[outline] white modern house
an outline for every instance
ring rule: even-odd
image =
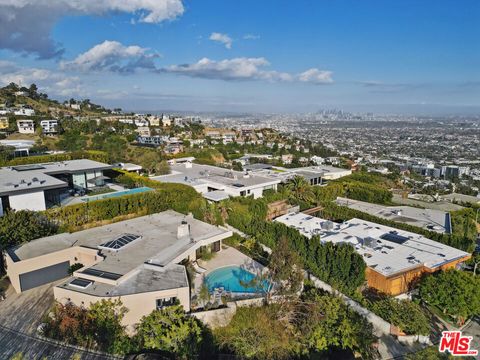
[[[40,121],[40,125],[44,134],[48,135],[52,135],[57,133],[58,131],[58,120],[52,119],[50,120],[42,120]]]
[[[34,116],[35,114],[35,110],[30,108],[21,108],[19,109],[15,109],[14,111],[14,115],[23,116]]]
[[[17,126],[19,133],[24,134],[33,134],[35,131],[35,124],[33,120],[17,120]]]
[[[253,174],[255,174],[273,179],[277,179],[282,182],[285,182],[294,177],[299,176],[304,178],[312,185],[325,185],[330,180],[334,180],[349,175],[353,172],[349,169],[339,168],[325,165],[294,168],[277,167],[269,164],[258,163],[244,166],[245,169]]]
[[[0,140],[0,145],[14,148],[14,155],[17,156],[28,156],[29,154],[30,149],[34,146],[35,142],[36,141],[30,140]]]
[[[139,165],[132,163],[119,163],[114,165],[116,166],[114,167],[118,167],[122,170],[129,172],[133,172],[140,173],[141,170],[142,172],[143,167],[140,165]]]
[[[170,174],[151,178],[163,182],[181,183],[188,185],[194,188],[206,198],[212,201],[220,201],[229,197],[246,196],[251,196],[258,198],[263,196],[263,191],[270,189],[276,190],[277,186],[281,181],[278,179],[273,179],[255,174],[251,174],[213,166],[196,164],[188,161],[183,163],[175,163],[170,165],[171,170]]]

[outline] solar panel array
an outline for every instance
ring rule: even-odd
[[[379,237],[382,239],[393,242],[398,244],[402,244],[409,240],[409,238],[395,233],[390,232],[382,235]]]
[[[95,276],[112,280],[116,280],[120,278],[122,275],[104,271],[90,268],[89,268],[85,270],[81,273],[88,275],[92,275]]]
[[[122,248],[140,237],[139,235],[129,234],[124,234],[112,240],[107,242],[100,245],[100,247],[114,250],[118,250]]]

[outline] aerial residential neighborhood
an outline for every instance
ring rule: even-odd
[[[443,360],[480,358],[480,93],[478,31],[480,5],[476,0],[310,1],[189,1],[184,0],[126,1],[0,1],[0,360],[101,360],[105,359],[234,360]]]
[[[298,309],[304,301],[332,302],[347,311],[344,321],[362,329],[354,335],[358,343],[344,348],[356,358],[386,358],[433,350],[440,329],[464,328],[474,333],[476,309],[478,249],[478,197],[451,192],[440,195],[432,207],[425,198],[412,196],[415,190],[405,173],[372,171],[370,166],[278,129],[259,127],[247,131],[242,125],[224,128],[219,125],[202,125],[210,119],[177,115],[130,114],[101,107],[78,118],[52,116],[61,105],[52,101],[47,117],[15,119],[9,114],[1,142],[2,156],[0,171],[0,228],[2,232],[3,260],[2,296],[0,316],[6,327],[4,341],[11,337],[9,327],[19,324],[22,334],[64,343],[67,354],[83,356],[93,349],[100,356],[126,356],[132,352],[153,351],[147,344],[156,340],[160,350],[177,352],[146,328],[177,315],[187,322],[197,345],[180,340],[197,357],[235,353],[235,336],[229,333],[240,316],[257,316],[266,311],[270,322],[289,311],[305,313],[307,319],[287,325],[298,327],[291,339],[311,354],[325,352],[304,342],[310,336],[306,329],[324,326],[322,320],[315,320],[326,308]],[[118,330],[104,340],[91,340],[102,325],[96,311],[114,314],[109,320]],[[450,294],[435,290],[460,282],[465,288],[455,301],[467,301],[461,309],[448,304]],[[95,320],[79,333],[61,327],[65,320],[79,321],[82,313]],[[42,353],[37,342],[30,350],[25,347],[28,342],[22,340],[5,355]],[[227,341],[213,350],[201,350],[207,340],[200,328],[211,330],[218,341]],[[19,322],[15,304],[35,303]],[[335,359],[341,350],[335,347],[329,350]],[[48,351],[57,351],[53,341]],[[8,93],[14,84],[1,90]],[[273,342],[278,334],[269,333]],[[261,346],[257,354],[266,354]]]

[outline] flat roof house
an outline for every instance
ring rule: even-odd
[[[250,165],[246,165],[245,169],[259,175],[275,179],[280,179],[283,183],[296,176],[300,176],[307,180],[312,185],[324,185],[329,180],[334,180],[352,174],[351,170],[322,165],[323,166],[315,166],[292,168],[277,167],[267,164],[258,163]]]
[[[57,133],[58,131],[58,121],[54,119],[50,119],[52,120],[42,120],[40,121],[40,125],[44,134],[48,135],[52,135]]]
[[[367,265],[366,278],[369,286],[391,295],[397,295],[407,292],[418,278],[423,274],[456,267],[460,263],[469,259],[472,256],[468,253],[438,242],[429,239],[421,235],[355,218],[340,224],[301,213],[282,215],[274,220],[296,229],[303,235],[310,239],[316,235],[320,236],[321,243],[327,242],[351,244],[363,258]]]
[[[29,154],[30,149],[34,146],[35,142],[36,141],[30,140],[0,140],[0,145],[3,146],[13,147],[14,149],[14,155],[17,156],[28,156]]]
[[[248,174],[241,172],[208,165],[202,165],[189,162],[183,163],[175,163],[170,165],[171,170],[171,174],[159,176],[152,179],[164,182],[180,183],[188,185],[194,188],[205,197],[212,201],[219,201],[229,197],[244,196],[252,196],[256,198],[262,197],[264,190],[271,189],[275,189],[280,182],[280,179],[272,179],[262,176],[254,174]]]
[[[24,134],[33,134],[35,131],[35,124],[33,120],[17,120],[17,126],[19,133]]]
[[[208,246],[213,251],[220,251],[222,240],[231,236],[232,232],[195,219],[190,215],[185,216],[172,210],[72,233],[65,233],[34,240],[21,246],[8,249],[5,253],[7,272],[13,287],[18,293],[41,285],[64,279],[54,287],[54,298],[62,303],[71,302],[78,306],[86,306],[102,299],[120,299],[129,310],[124,319],[125,325],[134,325],[145,315],[156,309],[173,304],[178,301],[186,311],[190,311],[190,291],[185,267],[179,264],[187,259],[195,261],[197,252]],[[68,268],[76,262],[84,266],[68,278]]]
[[[60,202],[59,195],[62,190],[72,189],[83,190],[87,190],[96,186],[103,184],[103,170],[113,168],[110,165],[86,159],[59,162],[23,165],[0,168],[0,216],[8,208],[19,210],[44,210],[49,206]]]
[[[375,216],[389,220],[423,228],[427,230],[442,233],[451,233],[451,222],[450,215],[448,212],[432,209],[425,209],[408,206],[387,206],[360,201],[341,197],[337,197],[336,201],[337,205],[344,206],[357,210],[368,213]]]

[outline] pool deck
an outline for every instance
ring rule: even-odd
[[[242,267],[251,272],[256,273],[263,270],[264,266],[234,248],[223,245],[221,251],[217,253],[215,257],[208,261],[198,260],[198,264],[207,271],[202,274],[197,275],[194,280],[194,292],[197,293],[200,288],[204,278],[212,271],[222,267],[237,265]]]

